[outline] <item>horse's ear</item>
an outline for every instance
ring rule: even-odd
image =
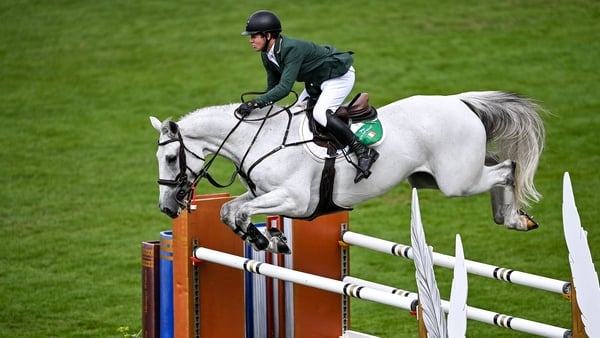
[[[176,122],[169,120],[168,123],[168,129],[171,135],[173,135],[173,136],[178,134],[179,128]]]
[[[158,132],[161,132],[161,125],[162,125],[161,121],[156,118],[157,117],[151,116],[149,118],[152,125]]]

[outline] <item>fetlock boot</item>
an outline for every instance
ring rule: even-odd
[[[349,146],[356,155],[358,160],[357,167],[357,173],[353,183],[357,183],[364,178],[368,178],[371,173],[370,169],[373,164],[379,157],[379,153],[375,150],[367,147],[359,141],[348,125],[345,123],[330,110],[328,110],[326,115],[327,117],[327,124],[326,128],[331,131],[334,136],[345,146]]]

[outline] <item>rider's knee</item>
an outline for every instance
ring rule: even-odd
[[[326,126],[327,124],[327,113],[328,109],[317,109],[315,106],[315,110],[313,112],[313,116],[316,122],[320,124],[322,126]]]

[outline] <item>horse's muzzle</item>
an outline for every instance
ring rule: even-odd
[[[160,207],[161,212],[174,219],[174,218],[178,217],[181,211],[181,208],[178,207],[176,210],[171,209],[173,208],[165,207]]]

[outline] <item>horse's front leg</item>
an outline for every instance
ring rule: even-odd
[[[235,223],[236,227],[242,229],[247,235],[247,241],[257,250],[265,250],[275,253],[290,253],[290,249],[287,245],[285,236],[278,229],[271,229],[266,232],[266,238],[268,242],[264,248],[265,244],[262,235],[251,222],[251,217],[258,214],[273,215],[294,215],[306,209],[301,202],[302,199],[298,197],[293,198],[285,189],[279,189],[241,203],[240,202],[235,213]],[[256,236],[253,240],[252,236]]]
[[[221,209],[220,212],[221,221],[230,228],[237,235],[243,240],[247,241],[251,245],[257,250],[263,250],[268,248],[269,244],[269,240],[251,223],[238,224],[236,219],[238,211],[241,206],[254,198],[249,192],[248,192],[224,204]]]
[[[230,201],[223,204],[220,211],[220,215],[221,221],[235,232],[237,227],[236,222],[236,215],[237,211],[243,203],[245,203],[254,198],[253,194],[247,192],[242,195]]]

